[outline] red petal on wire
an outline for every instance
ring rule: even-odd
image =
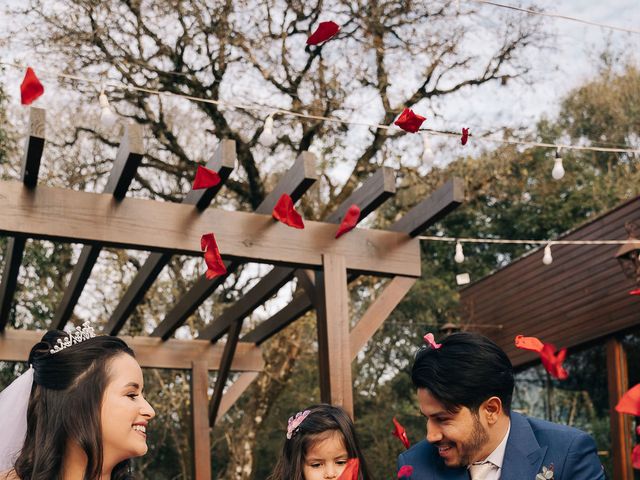
[[[548,344],[544,343],[543,350],[539,353],[543,365],[549,374],[555,378],[562,380],[568,379],[568,374],[562,365],[566,357],[566,347],[556,353],[556,347],[552,344]]]
[[[462,128],[461,143],[463,146],[467,144],[469,136],[469,129],[467,128]]]
[[[328,40],[334,36],[339,32],[340,28],[341,27],[331,20],[327,22],[321,22],[316,30],[306,41],[307,45],[317,45]]]
[[[640,470],[640,444],[638,445],[637,445],[633,448],[631,458],[632,456],[632,465],[634,469],[636,469]]]
[[[436,342],[433,333],[428,333],[423,336],[423,340],[434,349],[438,349],[442,347],[442,345],[437,343]]]
[[[640,295],[640,288],[639,288],[637,289],[636,289],[629,291],[629,294],[632,295]]]
[[[360,208],[354,204],[349,207],[339,227],[335,237],[336,239],[354,228],[357,224],[359,220],[361,212]]]
[[[537,352],[541,352],[544,345],[538,338],[534,337],[526,337],[522,335],[515,336],[515,346],[520,349],[529,350]]]
[[[359,474],[359,458],[350,458],[347,463],[347,465],[338,479],[339,480],[358,480]]]
[[[615,408],[619,413],[624,413],[636,416],[640,416],[640,383],[639,383],[627,391],[621,398]],[[640,432],[637,433],[640,435]]]
[[[26,71],[25,76],[20,86],[21,98],[21,103],[24,105],[29,105],[44,93],[44,88],[31,67],[28,67]]]
[[[282,194],[272,212],[273,218],[291,227],[301,229],[305,227],[301,216],[294,208],[292,198],[287,194]]]
[[[403,465],[398,472],[397,477],[398,479],[405,478],[410,478],[412,475],[414,470],[412,466],[410,465]]]
[[[405,428],[397,421],[395,417],[393,417],[394,428],[393,435],[399,439],[407,450],[410,446],[410,443],[407,436]]]
[[[222,259],[213,233],[202,235],[201,240],[201,249],[205,251],[204,256],[205,262],[207,266],[206,278],[210,280],[218,276],[226,274],[227,272],[226,268]]]
[[[210,188],[217,185],[222,181],[218,173],[205,167],[199,165],[196,173],[192,188],[194,190]]]
[[[402,129],[411,133],[414,133],[418,131],[421,125],[426,119],[426,118],[416,114],[409,108],[405,108],[398,118],[396,120],[394,124],[398,126]]]

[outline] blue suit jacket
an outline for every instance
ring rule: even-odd
[[[553,463],[554,471],[554,480],[605,480],[604,472],[598,458],[595,442],[588,434],[577,429],[511,413],[511,428],[507,442],[500,480],[534,480],[537,474],[541,472],[543,466],[549,467]],[[424,440],[398,456],[398,469],[404,465],[412,465],[414,470],[411,480],[469,480],[469,475],[466,468],[447,468],[433,445]]]

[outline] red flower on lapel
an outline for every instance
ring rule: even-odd
[[[359,472],[359,458],[350,458],[347,463],[347,466],[338,479],[339,480],[358,480]]]
[[[426,119],[426,118],[416,114],[409,108],[405,108],[398,118],[396,120],[394,124],[398,126],[402,129],[411,133],[414,133],[418,131],[421,125]]]
[[[407,436],[405,428],[397,421],[395,417],[393,417],[394,429],[395,430],[391,433],[400,440],[406,449],[410,448],[410,443]]]
[[[28,67],[26,71],[25,76],[20,86],[21,98],[21,103],[24,105],[29,105],[44,93],[44,88],[31,67]]]
[[[339,25],[332,21],[326,22],[321,22],[318,27],[313,33],[306,41],[307,45],[317,45],[330,39],[338,33],[340,29]]]
[[[640,383],[639,383],[627,391],[620,399],[618,403],[615,408],[619,413],[624,413],[629,414],[635,416],[640,416]],[[640,435],[640,432],[637,433]]]
[[[469,129],[467,128],[462,128],[461,143],[463,146],[467,144],[469,136]]]
[[[287,194],[282,194],[272,212],[273,218],[291,227],[301,229],[305,227],[301,216],[294,208],[292,198]]]
[[[213,170],[207,168],[200,165],[198,165],[197,171],[195,177],[192,188],[193,190],[204,189],[210,188],[217,185],[222,181],[218,173]]]
[[[412,476],[414,468],[410,465],[403,465],[398,472],[397,477],[398,479],[405,478],[409,478]]]
[[[354,228],[357,224],[359,220],[361,212],[360,208],[355,204],[350,206],[342,220],[335,237],[336,239]]]
[[[205,251],[204,256],[205,262],[207,266],[206,278],[210,280],[218,276],[226,274],[227,272],[226,268],[222,259],[213,233],[202,235],[201,240],[201,250]]]

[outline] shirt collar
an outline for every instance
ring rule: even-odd
[[[485,461],[491,463],[499,468],[502,468],[508,439],[510,431],[511,424],[509,419],[509,426],[501,442],[491,454],[487,457]]]

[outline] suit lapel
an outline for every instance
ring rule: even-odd
[[[516,413],[511,413],[511,429],[507,443],[500,480],[511,480],[534,479],[536,475],[540,472],[543,460],[547,450],[547,446],[541,447],[536,438],[530,425],[523,416]]]

